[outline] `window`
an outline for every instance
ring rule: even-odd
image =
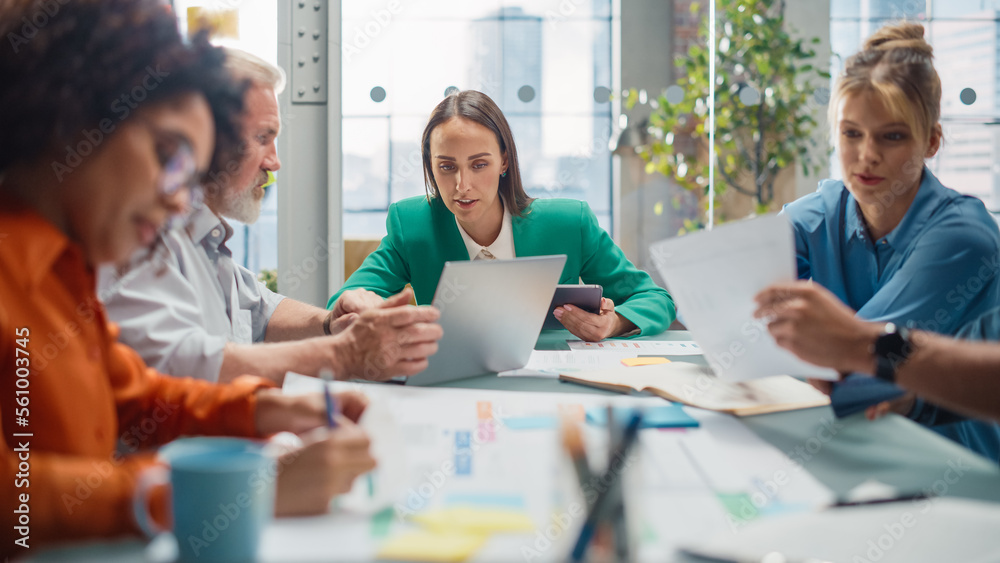
[[[991,211],[1000,211],[1000,106],[998,95],[1000,84],[1000,0],[856,0],[831,2],[831,41],[834,54],[832,68],[835,78],[848,57],[859,50],[864,39],[884,24],[904,18],[920,22],[925,26],[925,36],[934,48],[935,64],[942,81],[942,123],[945,141],[937,156],[927,163],[944,185],[961,192],[981,198]]]
[[[271,0],[243,0],[239,2],[220,2],[216,0],[173,0],[171,4],[177,16],[182,34],[187,34],[189,30],[189,20],[194,21],[202,14],[208,13],[214,28],[212,40],[213,44],[236,48],[249,52],[273,64],[277,64],[277,3]],[[254,272],[277,268],[277,199],[273,191],[280,188],[280,171],[277,184],[269,188],[262,205],[261,217],[252,226],[228,219],[235,233],[226,245],[232,250],[234,260]]]
[[[588,201],[605,229],[611,230],[612,206],[611,156],[608,146],[612,128],[612,109],[610,105],[612,33],[611,0],[551,0],[518,3],[502,0],[467,2],[400,2],[389,0],[358,0],[342,4],[343,122],[343,201],[345,238],[384,236],[387,205],[401,199],[425,194],[420,149],[421,134],[431,111],[451,89],[477,89],[487,94],[502,108],[514,132],[525,189],[534,197],[566,197]]]

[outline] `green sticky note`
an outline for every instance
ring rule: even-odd
[[[717,493],[717,496],[722,503],[727,512],[740,522],[748,522],[755,519],[760,515],[760,511],[752,502],[749,494],[745,493]]]
[[[395,517],[395,512],[393,508],[388,507],[373,515],[371,521],[371,536],[375,538],[383,538],[389,535],[392,524],[392,522]]]

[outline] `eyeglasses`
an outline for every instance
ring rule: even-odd
[[[188,189],[190,195],[187,207],[176,211],[167,220],[164,229],[168,230],[176,228],[184,223],[187,215],[192,208],[199,206],[202,200],[202,191],[197,172],[197,165],[192,147],[186,139],[171,135],[161,134],[156,143],[156,151],[162,170],[157,186],[158,193],[161,199],[166,200],[173,198],[181,189]]]
[[[186,140],[175,137],[169,137],[157,142],[157,154],[163,169],[157,186],[159,194],[164,198],[171,198],[180,190],[184,188],[195,190],[199,185],[196,181],[197,173],[197,164],[192,147]]]

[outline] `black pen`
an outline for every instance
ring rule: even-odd
[[[836,507],[864,506],[868,505],[910,501],[919,500],[930,498],[926,493],[913,493],[911,494],[904,494],[896,497],[878,498],[867,500],[850,501],[844,500],[839,500],[831,506]]]

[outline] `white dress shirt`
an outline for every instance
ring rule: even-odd
[[[488,245],[482,246],[475,242],[458,221],[457,215],[455,219],[460,233],[467,248],[470,260],[491,259],[490,255],[496,259],[515,259],[515,253],[512,229],[512,217],[504,204],[504,212],[500,231],[495,241]]]
[[[136,350],[148,365],[167,374],[218,381],[226,342],[245,344],[263,341],[271,315],[284,297],[269,290],[248,270],[235,262],[226,244],[233,232],[227,222],[217,216],[205,205],[193,210],[183,227],[174,228],[161,235],[162,242],[154,258],[137,258],[128,270],[121,275],[112,267],[100,268],[98,278],[99,297],[104,302],[109,318],[121,327],[120,341]]]

